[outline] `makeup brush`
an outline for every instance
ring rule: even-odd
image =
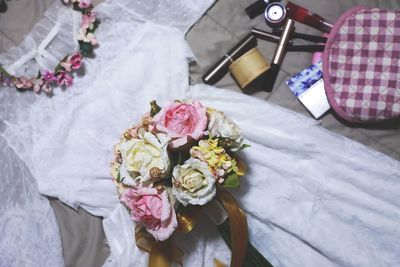
[[[326,46],[322,44],[302,45],[293,45],[292,39],[288,42],[287,51],[290,52],[294,51],[299,52],[319,52],[324,51],[325,47]],[[280,39],[279,37],[271,33],[255,28],[254,27],[251,31],[254,35],[256,38],[267,41],[277,43],[279,43]],[[297,36],[301,38],[303,34],[292,32],[292,37]],[[319,36],[308,35],[311,37],[319,37]],[[281,29],[280,31],[280,35],[282,33]],[[316,38],[314,38],[318,40],[320,39]]]
[[[319,43],[325,43],[327,42],[327,38],[322,36],[313,35],[301,33],[295,32],[293,32],[292,37],[294,39],[301,39],[312,42]],[[282,30],[280,29],[276,29],[276,28],[272,30],[272,34],[280,36],[282,34]]]
[[[280,37],[273,33],[267,32],[256,28],[252,28],[251,32],[253,33],[255,37],[266,41],[277,43],[279,43],[280,39]]]
[[[280,37],[280,41],[275,51],[272,61],[270,69],[268,71],[268,79],[265,86],[265,90],[269,92],[273,89],[275,83],[285,55],[289,41],[294,30],[294,26],[295,22],[291,19],[287,19],[284,25],[283,30],[283,31]]]
[[[229,67],[231,64],[233,62],[244,54],[251,49],[257,46],[257,40],[252,33],[249,33],[235,46],[225,55],[219,60],[204,74],[202,78],[204,83],[212,85],[218,82],[229,71]]]
[[[287,50],[287,52],[309,52],[313,53],[316,52],[320,52],[324,51],[325,47],[325,45],[317,44],[319,45],[288,45]]]

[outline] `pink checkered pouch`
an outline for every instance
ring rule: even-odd
[[[351,122],[364,123],[395,118],[400,116],[400,11],[391,11],[374,8],[368,8],[359,6],[349,10],[339,18],[328,37],[326,48],[323,54],[323,73],[326,92],[330,104],[336,113],[344,119]]]

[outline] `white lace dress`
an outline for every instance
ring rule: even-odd
[[[75,81],[75,85],[67,91],[56,90],[53,98],[21,93],[5,88],[0,91],[0,115],[4,125],[1,134],[28,168],[37,182],[40,193],[56,197],[72,207],[80,206],[95,215],[104,217],[103,225],[111,253],[104,266],[146,266],[149,256],[137,248],[134,241],[134,224],[119,201],[109,173],[109,164],[113,156],[112,147],[119,139],[121,132],[139,119],[148,109],[149,100],[156,99],[161,105],[178,98],[196,98],[208,105],[224,111],[240,125],[248,142],[253,146],[243,154],[250,170],[236,195],[248,216],[250,238],[255,246],[276,266],[397,266],[400,261],[400,163],[345,138],[326,131],[307,118],[266,102],[247,96],[203,85],[189,87],[187,61],[194,58],[184,39],[184,33],[211,4],[212,0],[164,0],[131,1],[127,0],[108,0],[96,8],[102,23],[96,34],[100,44],[95,58],[85,61],[86,74]],[[66,54],[74,49],[73,39],[76,25],[70,11],[55,4],[22,45],[0,56],[0,61],[17,73],[34,72],[52,62],[44,50]],[[177,243],[185,251],[184,266],[211,266],[214,257],[229,263],[230,252],[205,216],[190,235],[178,237]],[[61,13],[51,19],[56,10]],[[43,48],[33,52],[34,47]]]

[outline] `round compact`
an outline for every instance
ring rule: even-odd
[[[267,70],[271,67],[269,64],[257,48],[253,48],[240,57],[231,64],[229,68],[230,72],[237,82],[242,90],[245,90],[250,87],[254,84],[259,80],[265,78]]]
[[[400,117],[400,25],[399,21],[400,11],[394,11],[360,6],[351,9],[346,12],[338,19],[329,35],[325,50],[323,54],[323,74],[326,93],[330,104],[338,116],[350,122],[361,123],[376,122]]]
[[[274,27],[282,25],[286,17],[286,8],[284,4],[278,2],[269,3],[265,11],[264,15],[267,22],[270,26]]]

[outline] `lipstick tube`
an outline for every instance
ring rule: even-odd
[[[225,75],[229,72],[229,67],[233,62],[244,54],[251,49],[257,47],[257,40],[253,34],[249,33],[235,46],[225,55],[219,60],[204,74],[202,78],[204,83],[212,85],[216,83]]]
[[[250,19],[252,19],[264,13],[266,6],[267,8],[267,3],[263,0],[258,0],[246,8],[245,11]]]
[[[315,13],[313,13],[305,8],[297,5],[289,1],[286,6],[287,12],[287,16],[292,19],[296,21],[310,26],[324,32],[330,32],[333,26],[333,25],[328,22],[322,17],[319,15]]]

